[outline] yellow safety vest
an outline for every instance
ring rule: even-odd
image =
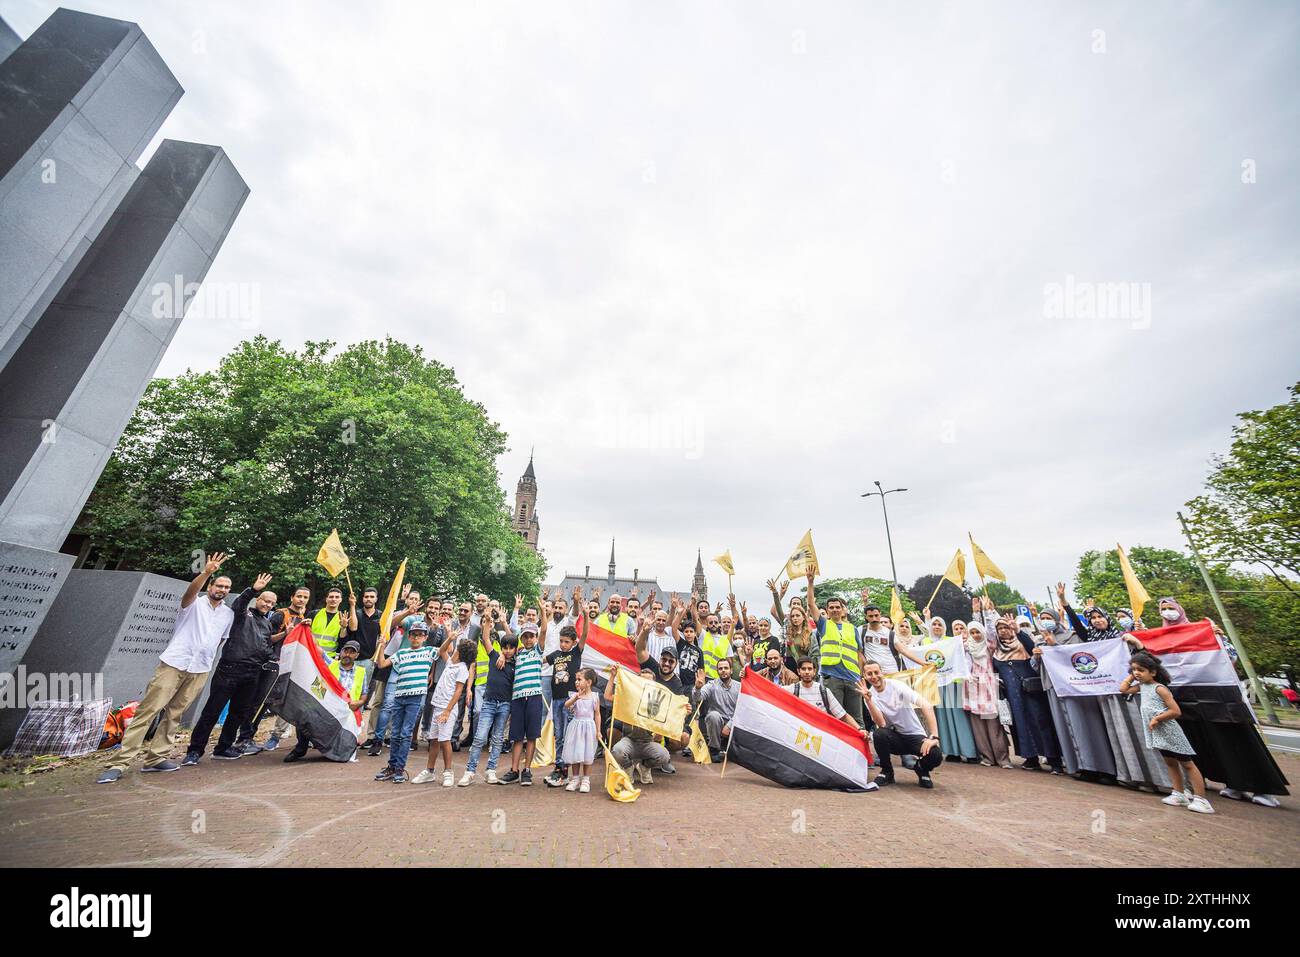
[[[311,623],[311,629],[314,637],[319,647],[328,654],[333,655],[337,654],[338,640],[341,630],[343,612],[341,607],[333,619],[329,621],[327,610],[323,608],[316,613]]]
[[[488,669],[490,665],[490,659],[482,644],[481,640],[476,640],[477,654],[476,662],[475,689],[480,688],[485,685],[488,677]],[[499,641],[493,638],[493,649],[500,653],[500,646]]]
[[[358,665],[354,665],[352,681],[352,688],[349,690],[350,700],[357,700],[361,698],[364,689],[365,677],[365,673],[364,669]],[[336,678],[340,678],[340,663],[337,659],[329,664],[329,669]]]
[[[625,613],[621,613],[612,623],[607,612],[603,612],[597,617],[596,622],[597,626],[615,633],[626,637],[628,634],[628,628],[629,616]]]
[[[732,657],[732,647],[726,635],[721,634],[715,635],[706,631],[699,640],[699,644],[704,657],[704,670],[708,679],[718,679],[717,664],[719,660]]]
[[[861,672],[858,661],[858,652],[856,638],[856,629],[852,622],[846,619],[838,625],[828,617],[823,635],[820,642],[820,663],[822,667],[841,665],[855,676],[860,676]]]

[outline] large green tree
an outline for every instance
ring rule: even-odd
[[[351,578],[357,589],[373,584],[384,595],[400,560],[409,557],[408,578],[427,593],[464,595],[478,589],[504,598],[516,592],[536,594],[546,563],[513,532],[495,464],[507,438],[481,405],[466,398],[451,369],[396,340],[362,342],[332,354],[333,342],[309,342],[298,352],[261,336],[242,343],[212,370],[152,381],[73,531],[89,536],[101,553],[126,567],[190,578],[197,557],[207,549],[233,552],[228,565],[237,587],[261,570],[270,571],[279,590],[304,581],[317,592],[331,580],[314,561],[319,544],[336,525],[352,561]]]
[[[1264,567],[1281,587],[1300,595],[1300,499],[1300,382],[1290,387],[1290,400],[1265,410],[1242,413],[1227,456],[1215,456],[1205,493],[1187,503],[1188,521],[1200,547],[1208,558],[1226,562],[1248,562]]]

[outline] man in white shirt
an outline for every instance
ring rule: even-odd
[[[901,682],[886,679],[878,663],[868,660],[863,670],[864,677],[857,685],[876,728],[872,734],[876,758],[881,766],[875,782],[878,786],[886,786],[894,783],[892,755],[915,755],[918,759],[914,768],[921,788],[934,788],[930,772],[943,761],[937,729],[937,720],[933,706],[916,692]],[[920,709],[925,725],[918,718],[916,709]]]
[[[145,736],[155,716],[161,713],[162,718],[148,749],[142,771],[152,772],[176,771],[180,766],[169,759],[181,716],[202,690],[218,649],[227,636],[234,620],[234,612],[223,602],[231,588],[231,579],[223,574],[213,577],[228,556],[219,552],[210,557],[201,573],[194,578],[182,596],[173,634],[149,683],[132,720],[123,736],[121,747],[113,763],[98,779],[97,783],[117,782],[143,746]],[[206,594],[202,600],[195,601],[206,584]]]
[[[892,646],[893,629],[884,626],[883,618],[880,608],[873,604],[867,603],[864,610],[865,624],[858,630],[863,655],[869,661],[874,661],[879,664],[883,674],[893,674],[899,670],[899,665]],[[864,599],[867,593],[863,590]]]

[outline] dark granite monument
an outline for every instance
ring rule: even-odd
[[[172,617],[184,583],[141,573],[72,570],[76,558],[59,552],[250,191],[220,147],[164,139],[142,171],[135,164],[184,91],[137,25],[60,8],[25,41],[0,22],[0,449],[0,678],[23,663],[28,672],[103,672],[107,693],[120,700],[139,694],[171,629],[161,605],[170,602]],[[0,722],[0,746],[17,726],[7,718]]]

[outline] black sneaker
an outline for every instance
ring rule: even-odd
[[[497,782],[503,785],[517,783],[520,779],[520,773],[514,770],[510,770],[501,775]]]
[[[376,746],[376,738],[373,735],[359,746],[365,748],[370,748]]]
[[[520,782],[521,786],[531,786],[533,783],[533,778],[531,769],[524,769],[520,777]]]
[[[549,787],[563,787],[567,782],[567,777],[556,772],[554,772],[543,779],[545,784]]]
[[[1036,759],[1031,762],[1027,761],[1022,764],[1021,768],[1025,770],[1036,771],[1043,770],[1040,764]]]
[[[213,756],[215,759],[226,760],[235,760],[243,757],[243,752],[232,747],[227,748],[214,751]]]
[[[368,756],[379,756],[382,750],[382,744],[377,741],[368,748],[370,749],[366,752]]]
[[[934,789],[934,783],[931,777],[928,773],[918,772],[917,775],[919,786],[925,789]]]
[[[874,779],[873,783],[877,785],[877,787],[883,787],[895,784],[893,773],[887,774],[882,774],[877,775]]]
[[[193,751],[189,751],[181,763],[182,767],[190,766],[194,766],[198,764],[202,756],[200,752]]]
[[[391,766],[384,766],[386,767],[373,777],[375,781],[389,781],[395,776],[396,772]]]
[[[298,751],[296,748],[285,755],[283,759],[283,763],[293,763],[302,759],[306,756],[306,751]]]
[[[165,760],[157,764],[140,768],[142,772],[169,772],[179,770],[180,765],[170,760]]]

